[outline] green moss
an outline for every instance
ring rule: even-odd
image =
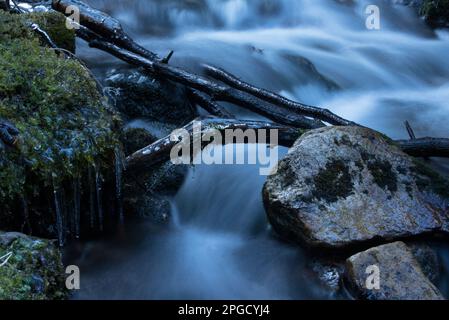
[[[449,181],[431,168],[426,164],[423,161],[413,158],[414,166],[412,169],[412,173],[415,179],[416,184],[421,191],[430,190],[444,198],[449,198]]]
[[[343,161],[339,160],[331,160],[314,178],[314,187],[312,194],[315,198],[329,202],[333,202],[338,201],[339,198],[347,198],[353,191],[353,184],[349,169]]]
[[[425,0],[422,5],[420,9],[420,14],[424,17],[426,21],[430,26],[434,28],[443,27],[449,27],[449,0]]]
[[[38,24],[51,38],[59,47],[75,53],[75,34],[73,29],[67,29],[65,25],[66,19],[62,14],[56,12],[38,13],[24,14],[18,15],[8,14],[2,11],[0,14],[0,42],[10,41],[14,39],[27,39],[31,40],[36,38],[35,32],[30,29],[29,24],[34,23]]]
[[[395,172],[393,172],[391,163],[387,161],[382,161],[375,159],[368,162],[367,166],[370,172],[374,179],[374,181],[380,188],[384,189],[386,188],[392,192],[396,192],[398,188],[397,183],[397,176]]]
[[[67,297],[67,291],[64,284],[64,272],[59,251],[50,241],[25,237],[19,237],[8,246],[4,247],[0,246],[0,256],[11,252],[12,256],[4,266],[0,267],[0,300],[32,300],[55,299],[63,299]]]
[[[0,150],[0,210],[0,219],[15,213],[14,201],[20,198],[33,199],[33,197],[48,195],[53,183],[61,185],[83,175],[89,166],[96,164],[99,168],[112,166],[113,153],[119,141],[113,127],[117,119],[109,112],[103,96],[98,89],[95,81],[84,67],[74,59],[69,59],[42,45],[39,38],[23,25],[26,19],[20,15],[11,15],[0,11],[0,117],[13,123],[20,130],[20,140],[17,149]],[[59,26],[47,30],[60,30],[65,20],[60,18]],[[41,16],[42,21],[53,22],[53,13],[47,18]],[[63,41],[68,40],[68,36],[62,36]],[[48,211],[49,204],[45,203]]]

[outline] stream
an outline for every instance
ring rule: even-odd
[[[280,93],[303,103],[327,107],[341,116],[380,131],[394,138],[408,138],[404,120],[409,120],[417,136],[449,137],[449,32],[429,30],[410,7],[391,4],[395,1],[290,0],[89,0],[88,3],[118,18],[136,41],[162,56],[172,49],[175,53],[170,63],[199,72],[199,63],[206,62],[222,67],[248,82]],[[279,240],[268,225],[263,207],[261,192],[266,177],[260,176],[258,165],[197,165],[190,170],[182,188],[172,200],[172,218],[169,226],[160,227],[143,221],[129,222],[114,236],[72,244],[67,250],[65,263],[79,265],[81,272],[81,289],[74,294],[74,299],[322,299],[345,298],[331,293],[313,275],[308,256],[300,247]],[[88,47],[80,41],[77,52],[99,78],[122,63],[108,55]],[[447,298],[449,292],[449,248],[437,245],[443,274],[437,286]],[[378,4],[381,15],[381,30],[367,30],[365,9],[368,4]],[[259,117],[245,110],[229,106],[240,118],[255,119]],[[437,160],[434,164],[444,173],[449,173],[449,163]],[[288,151],[280,147],[280,156]]]

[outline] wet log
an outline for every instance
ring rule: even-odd
[[[262,121],[243,120],[231,119],[224,119],[209,117],[204,117],[196,120],[190,123],[183,128],[189,132],[191,143],[200,137],[194,137],[193,125],[198,120],[201,124],[201,129],[199,133],[202,136],[214,130],[218,130],[222,135],[227,130],[235,130],[240,129],[244,131],[250,129],[255,131],[256,135],[259,134],[261,129],[268,130],[278,130],[279,145],[287,147],[291,147],[298,137],[303,132],[295,128],[274,123]],[[170,136],[167,136],[142,149],[127,157],[125,164],[127,170],[130,171],[152,167],[157,164],[170,160],[170,153],[172,149],[180,141],[172,141]],[[267,143],[269,144],[270,135],[266,132]],[[224,138],[222,144],[227,142]]]
[[[103,12],[93,8],[81,1],[75,0],[53,0],[52,5],[53,9],[67,15],[72,14],[70,7],[78,7],[80,14],[80,24],[86,27],[107,40],[133,53],[138,54],[147,58],[158,60],[157,55],[136,43],[123,29],[121,23],[116,19]]]

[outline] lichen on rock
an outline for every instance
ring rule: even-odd
[[[269,219],[275,230],[283,236],[312,246],[341,247],[382,239],[387,240],[433,232],[449,232],[449,199],[447,195],[448,181],[422,163],[405,154],[381,134],[369,129],[360,127],[328,127],[310,131],[302,136],[290,150],[288,155],[280,161],[277,173],[268,178],[263,190],[264,202]]]

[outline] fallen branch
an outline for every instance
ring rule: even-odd
[[[218,130],[222,135],[227,130],[235,130],[240,129],[244,131],[250,129],[255,130],[256,134],[261,133],[257,130],[263,129],[268,130],[278,130],[279,144],[290,148],[302,132],[298,129],[273,123],[262,121],[239,120],[233,119],[223,119],[207,117],[200,118],[190,123],[183,128],[189,132],[191,144],[193,143],[194,137],[193,125],[196,121],[200,121],[201,125],[201,129],[200,136],[211,132],[213,130]],[[170,153],[172,149],[180,141],[172,141],[169,135],[140,150],[131,155],[126,158],[125,165],[127,170],[133,170],[147,168],[170,160]],[[222,144],[227,142],[223,139]],[[265,138],[269,138],[268,133]]]
[[[349,126],[350,125],[357,125],[357,124],[336,115],[329,110],[307,105],[293,101],[273,92],[253,86],[239,79],[233,75],[220,68],[205,64],[204,63],[203,67],[207,75],[208,75],[227,84],[244,92],[246,92],[267,102],[285,107],[290,110],[300,114],[327,122],[333,125]]]
[[[212,97],[213,101],[222,101],[232,103],[260,114],[276,122],[283,124],[300,128],[310,129],[322,127],[324,124],[314,119],[307,118],[299,114],[261,100],[251,95],[226,85],[219,84],[204,77],[199,76],[179,68],[168,65],[158,61],[154,61],[133,53],[101,39],[97,39],[89,42],[89,46],[105,51],[130,64],[143,68],[154,75],[168,79],[205,93]]]

